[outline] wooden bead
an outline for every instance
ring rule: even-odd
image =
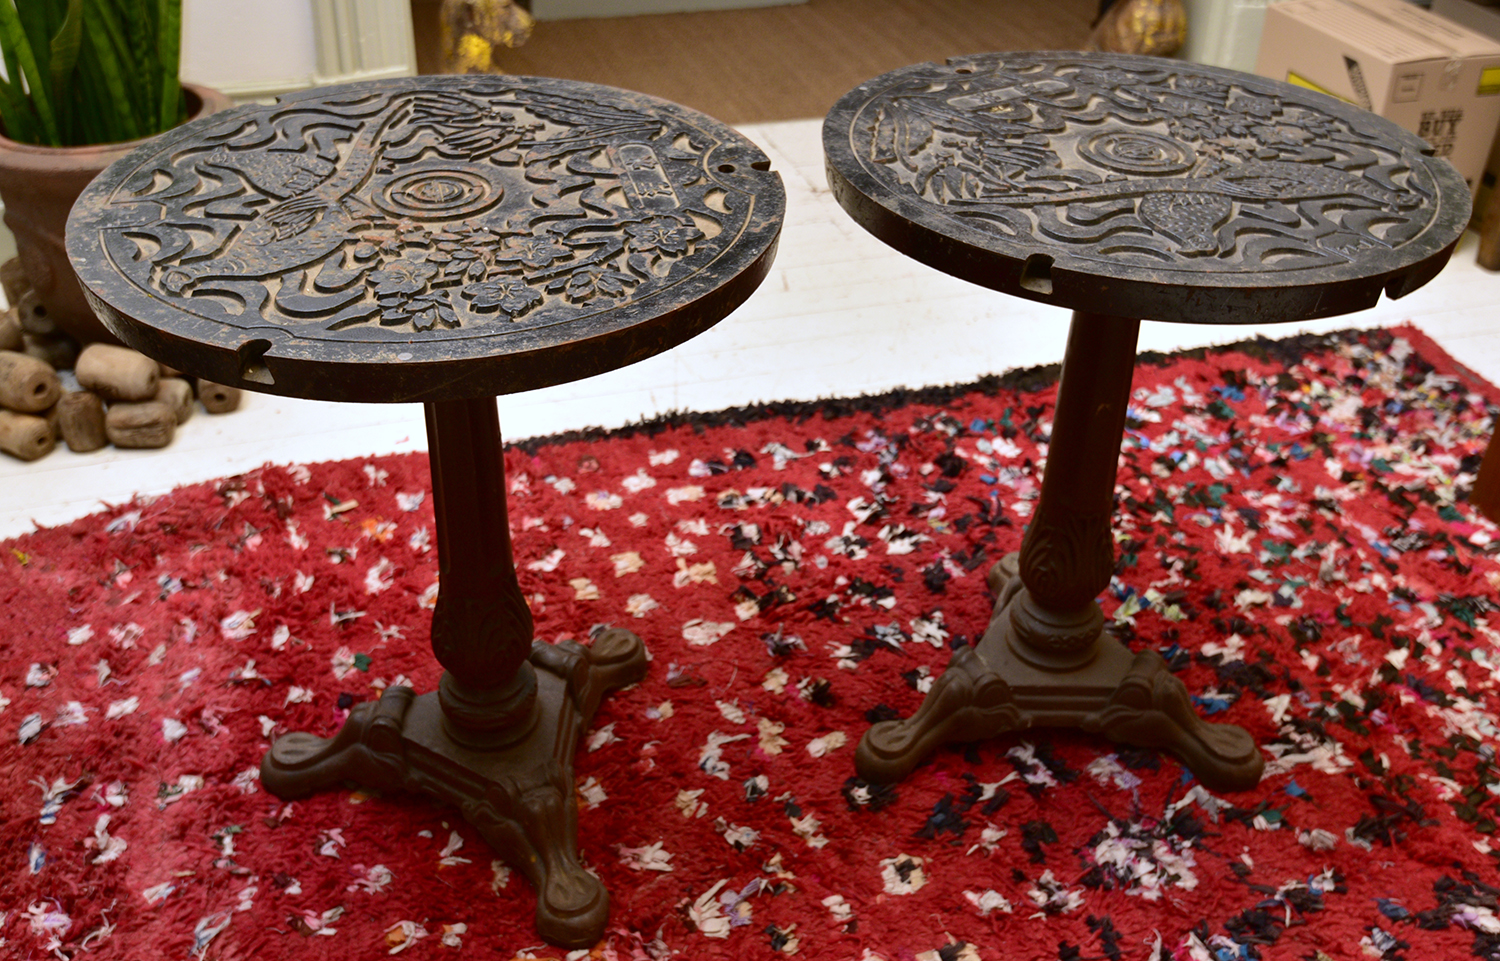
[[[239,388],[214,383],[207,381],[199,381],[198,387],[199,393],[199,398],[208,412],[216,414],[226,413],[236,410],[240,404],[242,392]]]
[[[45,337],[23,332],[24,348],[25,353],[48,364],[56,370],[73,369],[79,355],[79,346],[73,339],[65,335],[54,337]]]
[[[194,409],[194,394],[191,384],[182,378],[174,377],[165,377],[158,381],[157,392],[154,399],[167,404],[173,408],[176,418],[176,423],[180,426],[190,418]]]
[[[19,303],[21,297],[31,286],[19,257],[13,257],[0,264],[0,287],[3,291],[7,303],[13,306]]]
[[[15,351],[19,352],[24,350],[24,340],[17,313],[13,307],[0,312],[0,350]]]
[[[35,291],[29,288],[15,304],[23,331],[40,336],[57,336],[59,330]]]
[[[61,385],[53,368],[44,362],[26,354],[13,351],[0,351],[0,405],[13,411],[31,413],[43,411],[52,406],[61,394]]]
[[[159,379],[159,368],[156,361],[128,348],[96,343],[85,348],[78,358],[75,372],[80,385],[99,394],[108,401],[147,401],[155,398]]]
[[[161,448],[169,445],[175,435],[176,415],[170,404],[154,401],[117,403],[109,407],[106,416],[106,435],[111,443],[120,448]]]
[[[55,437],[51,426],[44,417],[4,410],[0,410],[0,449],[24,461],[33,461],[51,452],[55,446]]]
[[[57,429],[70,450],[79,453],[86,453],[102,448],[107,442],[105,409],[101,398],[88,391],[76,391],[63,394],[56,406]]]

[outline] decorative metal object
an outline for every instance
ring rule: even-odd
[[[594,945],[607,924],[608,892],[577,862],[572,751],[605,691],[638,680],[647,668],[641,639],[625,630],[608,629],[590,645],[533,643],[531,618],[516,579],[507,519],[503,458],[494,395],[562,383],[632,363],[683,342],[719,321],[751,293],[770,268],[785,205],[782,183],[758,148],[725,126],[678,105],[611,88],[551,79],[427,77],[332,87],[233,110],[172,132],[111,166],[84,192],[69,221],[68,251],[99,317],[123,341],[175,368],[233,387],[325,400],[425,402],[442,584],[432,620],[433,652],[446,671],[435,694],[396,688],[354,710],[335,738],[290,733],[276,742],[262,764],[262,783],[277,796],[293,798],[352,779],[371,786],[422,791],[453,802],[501,855],[526,872],[538,889],[537,929],[545,939],[571,948]]]
[[[1000,291],[1073,310],[1039,505],[1018,552],[997,562],[988,579],[998,596],[990,626],[976,647],[959,650],[914,717],[872,726],[856,752],[859,773],[873,782],[904,778],[935,746],[1041,725],[1076,726],[1126,743],[1171,750],[1212,790],[1245,789],[1258,782],[1264,759],[1246,730],[1198,719],[1185,686],[1151,649],[1133,653],[1106,632],[1096,598],[1108,585],[1115,560],[1109,522],[1140,319],[1212,324],[1289,322],[1348,313],[1421,287],[1446,263],[1470,216],[1468,190],[1449,163],[1430,157],[1424,142],[1381,118],[1319,94],[1248,74],[1154,58],[1096,53],[986,54],[905,68],[867,82],[841,99],[824,121],[829,184],[846,212],[885,243],[937,269]]]
[[[284,98],[275,106],[248,106],[175,131],[113,168],[81,197],[70,231],[74,264],[112,326],[126,326],[163,361],[217,381],[269,392],[355,401],[437,400],[516,392],[586,377],[651,355],[708,328],[760,281],[753,267],[772,250],[784,200],[766,194],[769,163],[755,146],[711,119],[642,95],[551,79],[428,77],[349,85]]]

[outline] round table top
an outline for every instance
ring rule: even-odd
[[[679,344],[715,324],[748,297],[769,270],[786,205],[782,184],[760,149],[730,128],[694,111],[653,97],[597,85],[545,78],[441,76],[383,80],[317,89],[218,113],[171,130],[108,168],[83,192],[68,221],[67,251],[95,311],[124,342],[168,365],[221,383],[305,398],[353,401],[439,401],[469,399],[554,385],[627,365]]]
[[[986,54],[906,67],[869,81],[842,97],[825,119],[823,134],[829,182],[840,204],[867,230],[902,252],[947,273],[1003,292],[1084,312],[1177,322],[1248,323],[1291,321],[1341,314],[1375,305],[1382,290],[1397,297],[1429,281],[1447,260],[1470,218],[1470,192],[1455,170],[1416,136],[1371,113],[1316,92],[1235,71],[1157,58],[1099,53],[1032,52]]]

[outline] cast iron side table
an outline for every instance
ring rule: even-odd
[[[538,890],[538,933],[564,947],[592,946],[605,930],[609,895],[577,861],[573,751],[604,692],[642,678],[646,665],[642,641],[626,630],[608,630],[591,645],[533,643],[532,620],[515,578],[495,395],[569,382],[651,357],[711,327],[747,298],[770,269],[786,201],[780,180],[759,148],[722,124],[675,104],[611,88],[551,79],[424,77],[330,87],[221,113],[167,133],[109,168],[81,195],[68,225],[68,252],[98,315],[124,342],[169,365],[213,381],[266,392],[333,401],[425,403],[433,483],[441,585],[431,625],[433,653],[445,669],[437,692],[419,696],[399,686],[356,708],[332,740],[297,732],[278,739],[262,764],[262,782],[275,795],[291,799],[351,779],[371,787],[422,791],[456,804],[497,852],[527,873]]]
[[[872,782],[902,779],[936,746],[1041,725],[1074,726],[1130,744],[1174,751],[1210,790],[1246,789],[1259,781],[1264,759],[1244,728],[1201,721],[1183,684],[1153,650],[1134,653],[1106,633],[1096,598],[1110,582],[1115,559],[1110,517],[1140,319],[1198,323],[1284,323],[1356,311],[1422,286],[1445,264],[1470,215],[1465,183],[1416,137],[1369,113],[1307,90],[1232,71],[1143,56],[1051,52],[982,55],[908,67],[869,81],[840,99],[824,121],[828,181],[841,205],[861,225],[899,252],[984,287],[1073,310],[1040,501],[1019,550],[994,565],[988,580],[999,596],[989,626],[977,646],[958,650],[915,716],[873,725],[856,751],[859,774]]]

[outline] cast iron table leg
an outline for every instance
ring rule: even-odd
[[[528,875],[538,891],[537,926],[542,938],[565,947],[591,947],[603,935],[610,901],[601,883],[577,862],[573,756],[577,741],[606,691],[638,681],[646,670],[645,650],[638,636],[618,628],[606,631],[588,648],[570,642],[554,645],[533,641],[531,618],[515,576],[506,505],[503,458],[494,399],[429,403],[426,408],[439,554],[440,590],[431,627],[434,654],[445,669],[437,692],[418,697],[409,687],[389,688],[378,701],[357,705],[333,739],[293,732],[277,740],[262,762],[262,782],[274,795],[291,800],[348,780],[376,789],[420,791],[457,805],[496,852]]]
[[[1476,507],[1487,517],[1496,522],[1500,522],[1500,418],[1497,418],[1492,428],[1491,437],[1484,454],[1480,469],[1472,488],[1470,496],[1470,503]]]
[[[1073,314],[1038,510],[1023,538],[1021,551],[999,560],[988,577],[998,596],[989,627],[977,646],[960,648],[912,718],[875,724],[860,742],[855,761],[861,777],[878,783],[900,780],[941,743],[976,740],[1032,726],[1076,726],[1124,743],[1173,751],[1210,790],[1243,790],[1258,783],[1265,762],[1251,736],[1239,726],[1206,723],[1197,716],[1186,688],[1154,650],[1134,653],[1104,631],[1103,615],[1095,599],[1109,584],[1115,557],[1111,526],[1114,487],[1134,363],[1139,320],[1078,312]]]

